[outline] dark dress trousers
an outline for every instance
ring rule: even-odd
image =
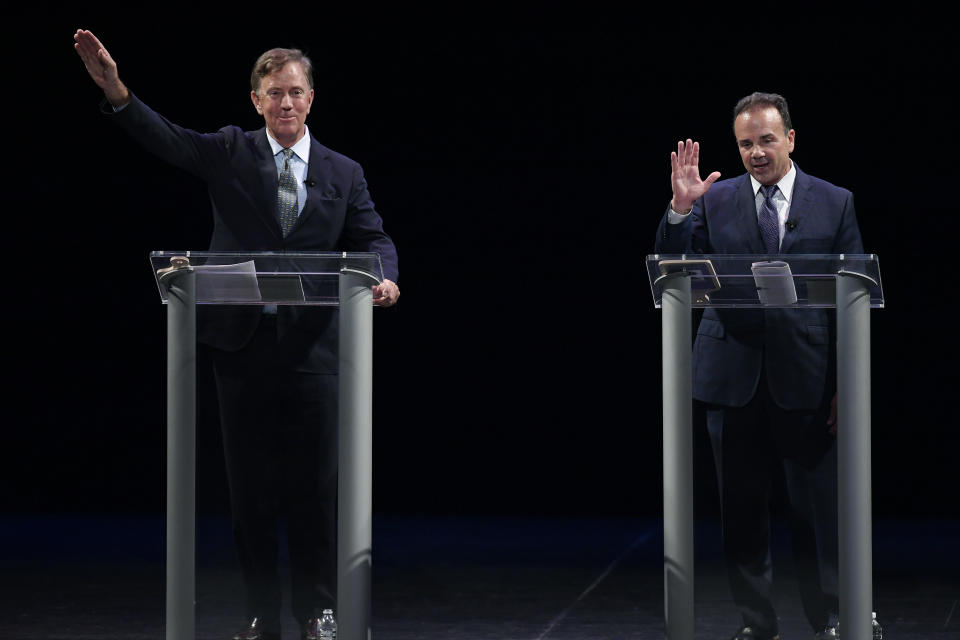
[[[776,616],[771,600],[770,524],[769,507],[774,473],[782,469],[790,502],[789,524],[802,603],[811,626],[820,631],[838,612],[836,458],[835,438],[828,433],[826,422],[835,388],[835,317],[832,311],[817,309],[770,309],[760,310],[706,309],[698,328],[692,360],[694,398],[705,404],[721,496],[725,558],[732,594],[746,624],[765,634],[777,632]],[[686,221],[670,225],[665,214],[658,229],[655,246],[658,253],[765,254],[750,176],[746,174],[716,183],[696,202]],[[797,170],[787,226],[779,252],[785,254],[863,253],[851,192]]]
[[[203,307],[198,312],[198,339],[211,347],[219,403],[235,540],[246,589],[246,614],[268,629],[279,627],[281,586],[278,574],[278,530],[285,515],[291,568],[293,614],[302,621],[335,604],[336,570],[337,384],[337,311],[313,307],[279,307],[276,316],[265,315],[258,306]],[[133,96],[128,106],[109,116],[151,153],[203,179],[208,186],[214,224],[209,250],[231,252],[364,251],[380,254],[386,280],[398,280],[397,254],[370,197],[360,165],[311,139],[306,202],[293,229],[283,238],[277,204],[278,172],[265,129],[246,131],[230,125],[214,133],[200,133],[172,124]]]

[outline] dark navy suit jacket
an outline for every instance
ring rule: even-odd
[[[206,181],[215,221],[209,251],[242,252],[359,251],[380,254],[385,278],[398,281],[398,264],[395,246],[383,229],[382,220],[374,209],[360,164],[321,145],[315,138],[311,138],[306,202],[296,224],[285,239],[282,234],[277,211],[278,173],[265,129],[246,131],[231,125],[213,133],[200,133],[172,124],[132,95],[130,103],[110,117],[150,152]],[[295,361],[291,363],[298,370],[326,373],[337,372],[337,312],[315,307],[279,307],[278,332]],[[203,307],[198,315],[199,340],[223,350],[235,351],[245,346],[263,316],[260,307]]]
[[[693,394],[698,400],[724,406],[743,407],[755,394],[763,368],[773,398],[778,405],[787,410],[814,410],[833,394],[835,383],[835,324],[833,313],[820,309],[784,309],[744,310],[712,308],[705,310],[698,329],[693,356]],[[738,177],[717,182],[695,203],[687,221],[670,225],[665,213],[657,232],[656,249],[657,253],[764,254],[753,190],[748,173]],[[798,166],[789,215],[790,224],[781,245],[781,254],[815,254],[864,253],[851,192],[801,172]]]

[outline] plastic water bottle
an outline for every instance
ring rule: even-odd
[[[883,636],[882,628],[877,619],[876,612],[872,612],[872,634],[873,640],[882,640]]]
[[[317,625],[317,633],[316,633],[318,640],[335,640],[337,635],[337,624],[335,620],[331,609],[324,609]]]

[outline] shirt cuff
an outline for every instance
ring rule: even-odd
[[[668,213],[667,220],[669,224],[679,224],[687,220],[690,215],[690,211],[685,214],[678,213],[671,208],[673,207],[668,207]]]
[[[127,103],[118,107],[113,106],[104,96],[100,103],[100,108],[102,113],[109,114],[107,115],[117,113],[125,109],[129,106],[130,102]]]

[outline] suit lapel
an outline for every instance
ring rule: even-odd
[[[804,228],[801,222],[813,208],[812,195],[811,191],[812,183],[808,176],[800,171],[799,167],[797,169],[788,217],[788,221],[792,223],[795,228]],[[792,246],[800,234],[796,231],[792,231],[788,229],[781,245],[781,253],[789,253]]]
[[[325,197],[331,197],[333,189],[329,183],[331,173],[329,166],[330,162],[327,150],[316,139],[311,136],[310,153],[307,170],[307,196],[306,203],[291,234],[302,224],[307,224],[312,216],[316,215],[321,199]]]
[[[265,218],[266,223],[276,237],[282,239],[282,232],[280,228],[277,199],[278,179],[276,164],[267,136],[265,127],[254,134],[255,144],[258,154],[257,164],[263,188],[262,192],[263,206],[257,208]]]
[[[747,239],[747,253],[762,254],[767,253],[760,230],[756,207],[756,200],[749,174],[744,174],[741,185],[738,189],[736,198],[738,213],[738,225],[740,229],[740,237]]]

